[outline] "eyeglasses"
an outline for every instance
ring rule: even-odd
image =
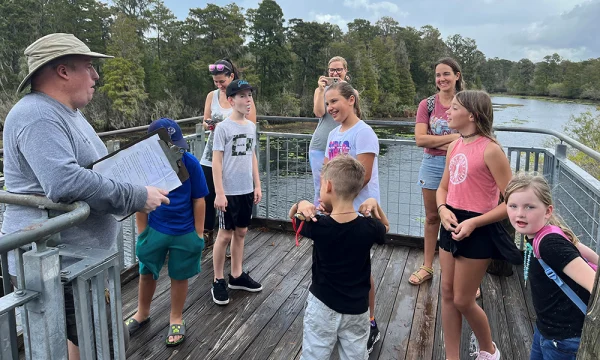
[[[328,68],[328,72],[331,73],[340,73],[346,69],[342,68]]]
[[[210,64],[209,66],[208,64],[209,71],[212,73],[219,72],[217,73],[223,72],[226,68],[229,72],[230,71],[232,70],[227,66],[224,64]]]

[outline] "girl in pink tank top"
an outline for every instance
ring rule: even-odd
[[[514,263],[522,263],[522,257],[515,244],[499,222],[507,216],[505,203],[498,205],[499,194],[504,191],[512,174],[508,159],[492,134],[493,112],[491,100],[488,94],[482,91],[462,91],[457,93],[448,112],[448,125],[457,130],[462,136],[449,145],[444,173],[436,195],[437,204],[442,226],[440,230],[440,259],[442,282],[442,312],[444,339],[447,360],[458,360],[463,315],[473,330],[480,348],[474,350],[479,360],[500,360],[500,349],[511,345],[493,343],[487,316],[475,300],[477,290],[492,258],[509,260]]]

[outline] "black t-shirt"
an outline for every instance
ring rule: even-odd
[[[334,311],[344,314],[362,314],[368,310],[368,298],[370,287],[371,266],[370,261],[370,249],[374,243],[383,244],[385,240],[386,227],[377,219],[359,216],[355,219],[346,223],[339,223],[329,216],[319,216],[316,222],[306,222],[303,227],[301,233],[304,237],[311,238],[314,242],[312,272],[312,283],[309,289],[312,294]]]
[[[545,338],[559,340],[581,336],[585,316],[581,311],[553,280],[548,278],[538,260],[532,255],[529,272],[533,304],[537,315],[537,326],[540,332]],[[575,245],[560,235],[556,234],[547,234],[540,243],[539,250],[540,256],[569,287],[578,295],[585,304],[589,303],[590,294],[587,290],[579,285],[563,272],[564,267],[576,258],[581,256]]]

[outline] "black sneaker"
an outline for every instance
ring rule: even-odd
[[[263,290],[262,285],[254,280],[249,276],[248,272],[243,272],[238,278],[234,278],[230,273],[229,276],[229,283],[228,287],[231,289],[236,289],[243,290],[251,292],[257,292]]]
[[[217,279],[213,284],[211,291],[214,302],[219,305],[227,305],[229,302],[229,297],[226,283],[224,279]]]
[[[370,326],[370,332],[367,345],[367,349],[369,354],[373,351],[375,343],[379,341],[380,339],[380,332],[378,329],[377,325],[373,326]]]

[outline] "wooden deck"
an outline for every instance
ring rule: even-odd
[[[170,303],[169,280],[165,266],[162,271],[151,310],[151,322],[131,339],[127,359],[298,359],[301,353],[303,308],[311,279],[311,241],[304,241],[296,248],[293,234],[278,231],[254,230],[250,231],[246,240],[244,268],[263,285],[263,292],[253,294],[241,291],[230,291],[230,305],[222,307],[213,304],[210,291],[213,277],[211,250],[206,251],[202,261],[202,272],[190,280],[188,297],[184,309],[184,318],[187,324],[187,340],[177,348],[166,348],[165,343],[169,318]],[[374,247],[372,251],[372,271],[376,284],[376,316],[382,339],[375,348],[369,359],[445,359],[441,327],[440,282],[439,262],[434,262],[435,278],[420,287],[411,286],[407,280],[412,272],[423,262],[422,249],[387,245]],[[483,282],[480,302],[488,315],[494,340],[501,350],[503,359],[528,359],[533,330],[533,309],[529,292],[524,290],[520,268],[511,277],[501,278],[487,274]],[[137,305],[137,278],[123,285],[123,313],[127,318],[135,312]],[[461,359],[468,359],[468,347],[470,332],[467,325],[463,325]],[[225,265],[226,274],[229,269],[229,259]],[[332,358],[338,358],[336,352]]]

